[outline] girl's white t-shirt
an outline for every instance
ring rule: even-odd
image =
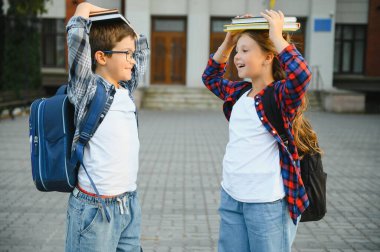
[[[266,129],[260,120],[256,111],[253,98],[247,96],[248,90],[234,105],[232,111],[229,124],[229,141],[226,147],[226,151],[223,162],[223,179],[221,184],[224,190],[232,197],[238,201],[250,203],[257,203],[272,202],[283,198],[285,195],[281,171],[278,145],[276,141],[273,137]]]
[[[83,161],[86,168],[101,195],[115,195],[136,190],[137,186],[136,184],[139,162],[139,149],[140,145],[138,135],[137,123],[135,114],[136,108],[134,103],[130,98],[128,89],[116,89],[113,102],[109,110],[93,136],[85,147]],[[79,186],[85,190],[94,193],[92,186],[82,166],[79,169],[78,178]]]

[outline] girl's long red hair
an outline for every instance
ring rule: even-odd
[[[322,154],[323,152],[318,144],[318,140],[316,132],[313,129],[309,120],[305,118],[304,113],[307,110],[308,104],[307,92],[302,100],[302,102],[300,106],[297,110],[295,118],[292,122],[292,126],[294,134],[295,143],[298,150],[302,159],[304,154],[311,153],[318,153]],[[282,80],[286,78],[286,74],[277,56],[277,52],[272,42],[269,37],[269,32],[260,30],[259,31],[253,30],[247,30],[240,34],[237,39],[244,34],[256,41],[256,42],[264,52],[273,53],[275,57],[273,59],[272,68],[272,72],[274,80],[277,81]],[[283,38],[290,43],[291,41],[289,33],[283,33]]]

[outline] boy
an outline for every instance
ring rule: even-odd
[[[139,143],[136,116],[136,107],[133,101],[132,93],[145,72],[149,51],[145,37],[141,36],[137,39],[137,35],[131,27],[121,21],[108,21],[92,24],[89,20],[89,13],[106,10],[85,2],[78,5],[74,15],[67,23],[69,74],[68,97],[75,107],[75,118],[76,132],[74,137],[73,146],[78,142],[80,126],[88,111],[88,105],[91,101],[96,91],[97,83],[104,85],[107,94],[107,102],[98,128],[86,146],[84,151],[83,164],[96,185],[100,196],[104,200],[107,210],[103,208],[82,166],[79,169],[77,186],[69,197],[67,216],[67,228],[66,251],[141,251],[140,237],[141,211],[136,190],[136,183],[138,168]],[[111,218],[109,223],[105,215],[106,211]]]

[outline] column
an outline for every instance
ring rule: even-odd
[[[187,38],[187,48],[186,83],[186,87],[203,87],[201,76],[206,66],[209,54],[210,32],[210,1],[198,0],[189,0],[188,3]]]
[[[328,91],[333,90],[333,70],[334,54],[335,20],[336,0],[310,0],[310,10],[306,35],[306,57],[310,66],[318,66],[323,82],[323,90]],[[311,86],[310,89],[315,89],[315,86]],[[317,76],[314,71],[314,76]]]
[[[126,17],[131,23],[135,29],[138,33],[143,34],[147,37],[149,46],[151,41],[150,37],[151,25],[150,2],[150,0],[140,0],[138,1],[126,1],[126,7],[125,14],[126,12]],[[150,62],[148,62],[148,66],[144,81],[143,83],[140,83],[140,86],[145,86],[145,87],[150,85]]]

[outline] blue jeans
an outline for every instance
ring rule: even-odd
[[[81,192],[75,188],[68,201],[67,222],[66,252],[83,251],[117,251],[140,252],[141,242],[140,243],[141,231],[141,209],[139,205],[137,191],[133,192],[125,193],[116,197],[104,199],[112,220],[108,222],[103,211],[100,201],[95,197],[90,196]]]
[[[292,243],[294,239],[297,227],[292,221],[289,214],[287,204],[285,198],[274,202],[264,203],[246,203],[237,201],[230,196],[221,188],[221,204],[219,209],[219,213],[221,218],[219,235],[218,248],[218,252],[290,252]]]

